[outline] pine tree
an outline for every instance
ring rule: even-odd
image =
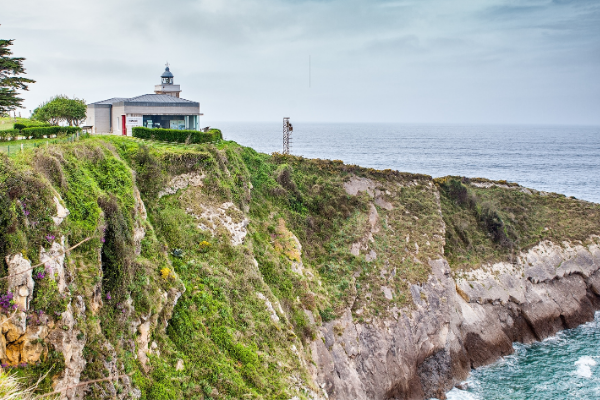
[[[22,106],[23,99],[18,96],[17,90],[28,90],[28,84],[36,82],[30,79],[25,78],[18,76],[25,74],[25,70],[22,64],[25,59],[21,57],[9,57],[13,54],[9,48],[13,43],[14,40],[6,40],[0,39],[0,115],[3,115]]]

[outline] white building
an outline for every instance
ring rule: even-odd
[[[138,126],[153,128],[180,129],[199,130],[200,108],[200,103],[180,98],[180,85],[174,85],[174,77],[167,66],[161,77],[161,84],[155,86],[154,94],[147,94],[130,98],[115,98],[88,104],[86,126],[93,133],[115,133],[125,135],[131,135],[131,128]]]

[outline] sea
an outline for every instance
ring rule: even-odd
[[[600,126],[502,125],[466,125],[355,123],[311,123],[292,120],[293,127],[291,153],[308,158],[337,159],[346,163],[379,169],[393,169],[406,172],[426,174],[436,177],[455,175],[511,181],[536,190],[560,193],[587,201],[600,203]],[[490,365],[472,371],[467,381],[465,391],[455,388],[448,393],[448,400],[489,400],[520,399],[538,400],[569,399],[600,399],[600,312],[594,321],[573,329],[562,332],[541,342],[527,345],[514,343],[514,353]],[[262,123],[217,122],[212,125],[221,129],[225,138],[265,153],[282,152],[282,120]]]
[[[600,126],[481,125],[448,125],[357,123],[305,123],[292,121],[293,127],[291,153],[309,158],[338,159],[346,163],[379,169],[393,169],[401,171],[426,174],[436,177],[455,175],[511,181],[533,189],[560,193],[600,204]],[[225,138],[253,148],[260,152],[269,153],[282,151],[282,121],[264,123],[217,122],[212,125],[221,129]]]

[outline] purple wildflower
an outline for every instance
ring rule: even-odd
[[[106,295],[106,299],[109,300],[111,300],[111,295],[109,291]]]
[[[44,272],[40,272],[36,275],[36,279],[44,279],[45,275],[45,273]]]
[[[24,211],[25,216],[27,216],[31,213],[29,211],[25,210]]]
[[[9,365],[5,363],[2,363],[1,366],[3,368],[7,368]]]
[[[0,307],[3,309],[7,309],[14,308],[12,303],[13,297],[13,293],[9,292],[7,292],[7,294],[0,296]]]
[[[48,241],[49,242],[51,243],[55,238],[55,236],[53,235],[47,235],[46,238]]]
[[[21,367],[27,367],[28,364],[26,363],[22,363],[18,365]]]

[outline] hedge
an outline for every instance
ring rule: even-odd
[[[14,129],[22,130],[27,128],[40,127],[47,127],[51,126],[47,123],[39,121],[22,121],[14,124]]]
[[[63,134],[75,134],[81,131],[81,127],[63,126],[52,126],[48,127],[35,127],[22,129],[21,132],[24,136],[28,137],[30,136],[36,139],[42,138],[44,136],[49,136],[54,134],[58,135]]]
[[[160,128],[154,129],[142,127],[134,127],[132,130],[132,136],[143,139],[151,139],[170,142],[188,143],[192,144],[213,142],[222,139],[222,135],[220,129],[212,129],[208,132],[203,132],[191,130],[184,130],[164,129]]]
[[[10,129],[6,130],[0,130],[0,141],[6,141],[12,138],[16,138],[20,133],[21,132],[17,129]]]

